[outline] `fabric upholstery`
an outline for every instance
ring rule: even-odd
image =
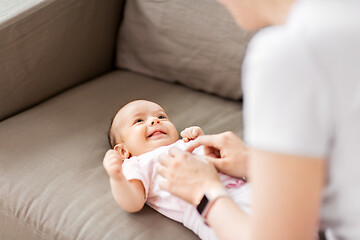
[[[78,83],[95,77],[112,69],[114,62],[116,39],[122,4],[122,0],[64,0],[60,1],[50,0],[34,0],[30,1],[14,0],[5,0],[0,2],[0,100],[1,104],[0,113],[0,120],[10,116]]]
[[[2,14],[0,14],[0,30],[16,23],[17,22],[21,21],[29,15],[33,14],[34,13],[40,9],[50,4],[54,0],[31,0],[27,1],[17,0],[2,0],[0,4],[1,7],[0,10]]]
[[[199,0],[133,0],[127,2],[125,11],[124,20],[119,32],[117,56],[117,66],[168,81],[179,82],[187,86],[234,99],[239,99],[241,95],[240,79],[241,65],[246,46],[253,33],[242,30],[237,26],[228,12],[217,1]]]
[[[230,130],[235,131],[238,135],[242,135],[241,108],[240,102],[228,100],[204,93],[191,90],[183,86],[156,80],[125,71],[115,71],[69,90],[39,105],[1,122],[0,127],[0,238],[11,239],[136,239],[197,239],[197,236],[180,224],[164,217],[147,207],[137,214],[124,213],[116,204],[112,197],[109,185],[108,177],[102,165],[102,159],[109,146],[107,140],[107,133],[110,122],[118,109],[130,100],[139,99],[153,100],[163,106],[179,131],[188,126],[200,125],[206,133],[214,133]]]
[[[5,210],[0,208],[0,239],[3,240],[20,240],[24,239],[29,240],[44,240],[49,239],[49,238],[40,232],[23,222],[13,215]]]

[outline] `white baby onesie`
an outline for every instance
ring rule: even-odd
[[[124,160],[122,167],[124,176],[129,180],[136,179],[141,181],[144,186],[146,194],[146,204],[148,205],[160,213],[176,221],[183,223],[183,225],[195,232],[201,239],[217,239],[215,232],[210,227],[205,224],[193,205],[190,204],[164,190],[160,189],[159,182],[166,180],[156,172],[156,168],[158,165],[158,156],[163,153],[167,154],[170,147],[176,147],[185,151],[187,144],[183,140],[179,140],[171,145],[161,147],[141,155]],[[250,213],[250,197],[249,184],[242,179],[235,178],[219,173],[221,181],[233,199],[245,212]],[[194,153],[198,155],[204,155],[203,147],[195,149]]]

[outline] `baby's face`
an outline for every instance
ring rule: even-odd
[[[175,127],[170,121],[164,110],[157,104],[143,100],[139,100],[130,103],[121,109],[115,117],[113,125],[115,134],[117,138],[120,139],[132,156],[137,156],[155,149],[159,147],[171,144],[178,140],[179,136]]]

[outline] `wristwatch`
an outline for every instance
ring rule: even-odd
[[[229,193],[223,188],[217,188],[209,191],[204,194],[201,200],[197,206],[197,210],[198,212],[206,222],[206,217],[212,206],[215,202],[216,200],[222,197],[230,197]]]

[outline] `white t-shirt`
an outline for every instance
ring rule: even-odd
[[[244,108],[245,140],[250,146],[263,150],[280,153],[325,158],[328,163],[327,175],[328,179],[323,195],[321,214],[322,223],[331,229],[337,239],[360,239],[360,186],[358,185],[360,168],[360,0],[300,0],[295,4],[285,25],[269,27],[260,31],[250,43],[244,65],[243,85],[244,93]]]

